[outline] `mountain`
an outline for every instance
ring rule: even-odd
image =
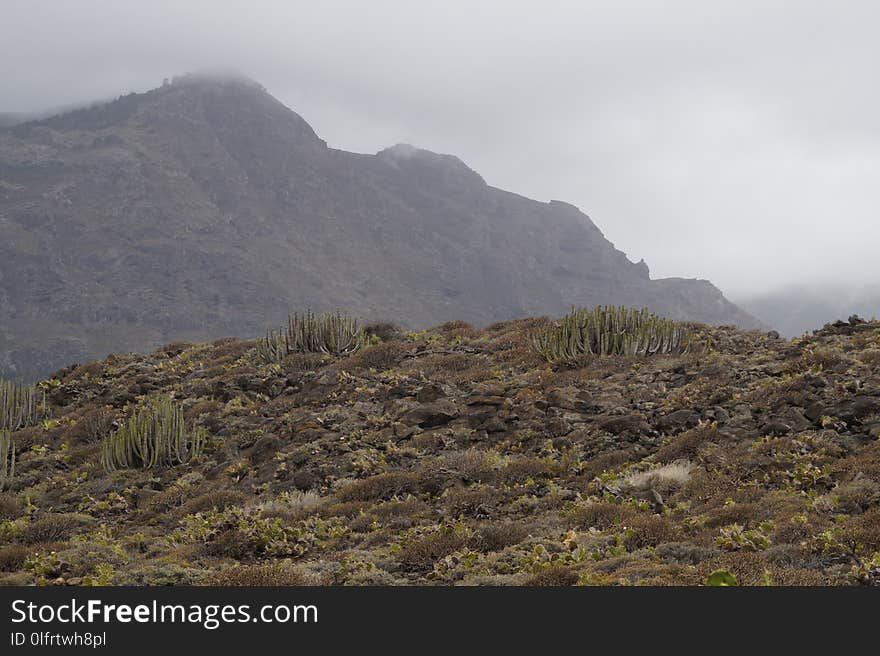
[[[250,79],[190,74],[151,91],[0,130],[0,375],[33,379],[72,361],[86,361],[110,352],[147,349],[172,340],[258,334],[283,320],[289,310],[344,308],[371,321],[393,317],[417,328],[456,318],[479,324],[521,316],[562,313],[572,305],[621,304],[647,307],[674,318],[750,326],[756,321],[729,301],[708,281],[677,279],[650,280],[647,264],[630,262],[579,209],[562,202],[541,203],[490,186],[459,159],[400,144],[369,156],[329,148],[306,122]]]
[[[21,124],[40,120],[64,113],[68,113],[77,110],[99,105],[106,104],[108,100],[98,101],[82,102],[62,105],[36,112],[0,112],[0,128],[6,128]]]
[[[20,113],[0,112],[0,128],[9,127],[25,122],[30,118],[29,115]]]
[[[819,328],[838,319],[846,319],[853,315],[869,318],[880,317],[880,284],[868,285],[853,284],[845,286],[822,285],[804,286],[792,286],[767,292],[760,295],[739,299],[739,305],[764,321],[783,335],[793,337]]]
[[[530,333],[547,319],[506,321],[478,331],[458,322],[422,333],[385,332],[381,341],[345,358],[295,353],[280,364],[261,362],[253,341],[227,339],[205,344],[175,344],[148,355],[127,354],[61,370],[48,384],[47,417],[10,435],[19,458],[0,495],[0,585],[62,584],[393,585],[703,584],[715,570],[726,570],[744,585],[880,584],[880,322],[833,325],[800,341],[726,327],[705,329],[714,346],[710,352],[635,358],[599,357],[574,367],[550,367],[529,349]],[[100,463],[104,443],[115,443],[114,428],[126,424],[136,397],[171,397],[180,407],[191,435],[193,422],[205,432],[200,457],[150,469],[134,466],[106,472]]]

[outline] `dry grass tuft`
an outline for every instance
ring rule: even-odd
[[[578,573],[565,566],[555,564],[540,569],[528,579],[525,584],[529,586],[549,586],[553,587],[568,586],[573,586],[579,581],[579,577]]]
[[[635,510],[631,507],[623,504],[604,501],[599,501],[577,506],[567,514],[567,518],[573,526],[585,530],[592,528],[603,530],[623,525],[635,514]]]
[[[708,424],[703,424],[694,428],[681,433],[670,439],[657,453],[656,457],[658,462],[665,463],[672,463],[678,460],[695,458],[703,444],[720,441],[721,437],[716,428]]]
[[[211,574],[203,581],[203,585],[214,586],[235,586],[239,587],[258,586],[303,586],[308,584],[308,579],[304,574],[292,566],[278,563],[279,564],[243,564],[232,567],[225,568]]]
[[[336,494],[338,500],[343,502],[350,501],[361,501],[382,499],[386,500],[403,494],[417,494],[421,492],[435,492],[439,489],[435,482],[417,472],[397,471],[375,475],[371,477],[354,481],[341,489]]]
[[[407,355],[408,345],[402,341],[386,341],[364,348],[348,357],[344,362],[345,367],[351,369],[374,369],[378,371],[384,371],[399,365]]]
[[[624,493],[646,499],[650,499],[658,495],[663,499],[687,483],[694,467],[689,461],[678,461],[660,467],[627,475],[618,481],[620,488]]]
[[[629,552],[648,547],[655,547],[661,544],[675,540],[676,536],[676,531],[671,521],[665,517],[657,515],[648,515],[641,514],[633,516],[629,521],[624,541],[624,545]]]
[[[31,544],[65,541],[77,534],[81,533],[90,528],[96,523],[95,519],[87,515],[72,513],[48,514],[25,525],[16,536],[20,543]]]
[[[466,546],[469,541],[469,537],[465,531],[446,527],[441,528],[421,537],[409,540],[404,544],[397,555],[397,559],[404,568],[411,571],[432,569],[436,561]]]

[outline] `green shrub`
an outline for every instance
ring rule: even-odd
[[[0,431],[5,430],[14,431],[36,425],[45,415],[46,408],[45,403],[45,394],[33,387],[10,381],[0,379]]]
[[[705,584],[708,586],[737,586],[737,577],[725,569],[719,569],[712,572],[707,578]]]
[[[621,307],[604,306],[592,310],[574,308],[556,324],[536,331],[532,335],[532,345],[535,351],[550,362],[571,361],[586,355],[606,355],[639,356],[669,353],[684,353],[692,349],[693,337],[687,327],[678,322],[659,317],[646,309],[638,310]]]
[[[253,508],[245,509],[235,506],[230,506],[222,510],[215,509],[183,517],[181,521],[183,527],[170,534],[169,539],[172,544],[201,544],[205,554],[214,556],[244,560],[265,556],[278,557],[292,556],[301,557],[311,550],[328,548],[348,533],[348,529],[339,518],[324,519],[314,516],[307,517],[291,525],[283,523],[281,519],[260,516],[259,511]]]
[[[770,540],[767,534],[772,527],[772,522],[764,522],[755,529],[747,530],[738,523],[720,528],[720,535],[715,538],[716,544],[728,551],[761,551],[770,547]]]
[[[204,447],[205,437],[205,428],[194,427],[189,431],[185,430],[183,409],[168,397],[162,397],[138,408],[118,430],[104,438],[102,445],[102,463],[107,472],[121,468],[171,466],[197,460],[200,456]]]
[[[288,325],[286,331],[280,328],[278,332],[268,330],[266,336],[258,341],[258,353],[263,360],[270,363],[279,362],[292,353],[326,353],[332,355],[340,355],[357,351],[367,340],[364,330],[358,326],[358,321],[341,312],[317,315],[309,311],[304,315],[294,314],[288,316]]]
[[[68,540],[75,535],[85,532],[95,524],[95,519],[87,515],[76,513],[49,513],[27,523],[17,534],[17,542],[24,544],[32,544],[58,542]]]
[[[0,490],[10,486],[14,476],[15,464],[15,449],[9,430],[0,430]]]

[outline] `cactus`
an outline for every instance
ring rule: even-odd
[[[737,577],[726,569],[717,569],[710,574],[705,581],[705,585],[710,586],[721,586],[725,587],[730,586],[738,586]]]
[[[202,455],[205,439],[205,428],[194,427],[187,433],[184,424],[183,408],[167,397],[161,397],[138,408],[117,431],[105,437],[102,444],[102,463],[106,471],[134,467],[153,468],[159,466],[172,466],[197,460]]]
[[[14,476],[15,466],[15,453],[14,444],[9,430],[0,430],[0,491],[10,486]]]
[[[13,432],[20,429],[35,425],[44,417],[46,412],[45,395],[42,391],[30,386],[26,386],[15,382],[0,379],[0,430],[8,430]]]
[[[358,321],[341,312],[317,315],[309,311],[304,315],[294,314],[288,316],[288,324],[286,332],[282,329],[277,332],[268,329],[265,337],[258,341],[258,352],[265,362],[279,362],[291,353],[304,352],[326,353],[332,355],[340,355],[354,352],[363,346],[366,340],[364,330],[358,326]]]
[[[536,332],[532,335],[532,347],[549,362],[571,361],[582,355],[605,355],[644,356],[662,353],[684,353],[691,349],[693,338],[687,327],[680,323],[654,315],[646,309],[637,310],[620,307],[604,306],[592,310],[574,308],[555,325]]]

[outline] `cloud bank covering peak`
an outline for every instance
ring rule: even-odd
[[[156,87],[165,77],[206,68],[242,71],[304,117],[332,147],[372,153],[400,142],[458,156],[493,185],[543,200],[563,199],[581,207],[631,260],[647,259],[654,275],[709,278],[735,299],[796,283],[869,284],[880,281],[880,222],[874,217],[880,200],[880,90],[874,82],[880,4],[869,2],[776,2],[772,1],[564,2],[532,3],[504,1],[423,3],[383,0],[372,2],[174,2],[2,0],[1,112],[32,112]]]

